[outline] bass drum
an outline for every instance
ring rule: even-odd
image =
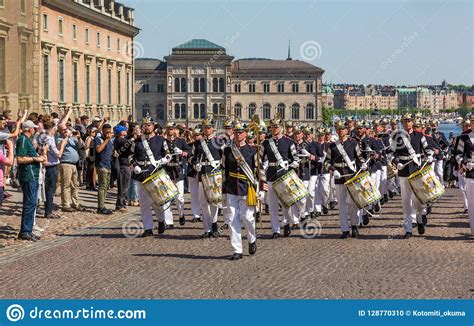
[[[294,170],[291,170],[273,182],[272,187],[277,195],[282,205],[286,208],[288,208],[295,204],[295,203],[309,195],[308,191],[301,180],[297,175]]]
[[[445,193],[445,189],[435,174],[433,169],[431,165],[428,165],[423,168],[411,174],[408,178],[409,183],[415,195],[422,204],[430,203],[438,199]]]
[[[361,209],[366,207],[381,199],[381,195],[374,181],[369,172],[365,171],[358,174],[349,180],[344,183],[351,197],[358,208]]]

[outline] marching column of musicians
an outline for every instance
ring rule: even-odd
[[[129,159],[133,167],[133,179],[137,181],[141,215],[144,229],[143,237],[153,236],[153,211],[158,219],[158,235],[175,226],[171,204],[176,203],[179,224],[184,225],[186,221],[184,209],[184,178],[188,178],[191,201],[191,222],[202,222],[203,231],[202,238],[218,238],[223,228],[228,228],[234,253],[229,259],[238,260],[243,257],[242,226],[246,229],[249,255],[256,254],[256,222],[261,221],[263,212],[269,213],[272,239],[289,236],[294,228],[306,228],[310,220],[316,220],[338,204],[341,238],[358,237],[361,227],[368,225],[372,217],[378,217],[385,204],[397,195],[401,196],[403,215],[404,238],[412,237],[414,227],[420,235],[424,234],[432,204],[444,194],[444,186],[450,181],[445,179],[446,163],[450,162],[463,196],[464,210],[469,216],[471,233],[474,233],[474,123],[474,115],[463,121],[463,133],[449,142],[443,133],[438,130],[438,122],[434,120],[426,121],[422,115],[411,115],[407,113],[399,120],[385,117],[371,121],[350,119],[336,121],[334,128],[322,127],[301,126],[275,118],[266,123],[257,118],[248,125],[229,120],[223,123],[224,133],[216,134],[216,122],[205,118],[187,141],[179,137],[177,125],[169,121],[162,134],[156,133],[156,125],[151,118],[146,118],[141,127],[134,130]],[[219,212],[223,213],[223,225],[218,226]]]

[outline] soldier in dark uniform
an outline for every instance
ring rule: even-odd
[[[358,229],[359,221],[358,211],[356,206],[349,194],[344,183],[353,177],[358,170],[366,170],[367,166],[363,158],[358,141],[348,136],[349,130],[349,124],[341,121],[337,121],[336,128],[339,138],[337,142],[330,144],[325,163],[328,170],[332,171],[335,181],[335,188],[339,206],[339,214],[341,230],[342,231],[341,238],[348,238],[350,229],[349,224],[349,219],[352,227],[352,237],[358,237],[359,233]]]
[[[188,171],[187,175],[189,179],[189,187],[191,198],[191,206],[192,218],[191,223],[201,222],[201,201],[199,188],[200,186],[198,177],[198,173],[195,169],[195,167],[190,163],[193,159],[193,152],[188,159]],[[199,142],[202,137],[202,127],[196,127],[192,130],[194,141],[189,144],[190,148],[194,148],[196,142]],[[202,199],[205,200],[205,198]]]
[[[445,134],[437,129],[439,124],[438,120],[431,120],[430,125],[433,139],[437,142],[439,147],[439,151],[435,152],[434,156],[434,160],[433,169],[441,184],[445,184],[444,179],[444,161],[448,151],[450,144],[446,138]]]
[[[172,157],[170,161],[165,167],[165,170],[171,178],[176,184],[179,194],[176,199],[179,217],[179,225],[185,225],[184,208],[184,178],[183,159],[187,159],[191,150],[191,149],[183,138],[177,137],[179,132],[176,124],[172,122],[168,122],[166,125],[165,138],[166,136],[165,149],[165,153]],[[168,209],[167,214],[167,218],[173,221],[172,211]]]
[[[387,203],[389,199],[388,180],[387,176],[388,170],[388,160],[387,153],[390,147],[390,137],[388,133],[387,133],[389,121],[387,118],[383,118],[380,124],[374,126],[375,136],[377,138],[382,142],[383,148],[381,152],[380,162],[381,166],[380,189],[381,194],[383,197],[381,201],[382,206],[386,201]],[[391,197],[393,199],[393,193]]]
[[[391,149],[394,154],[394,162],[397,166],[400,183],[404,218],[405,238],[412,237],[413,222],[416,218],[419,234],[425,234],[425,229],[422,216],[423,214],[423,206],[418,200],[414,194],[408,180],[409,176],[421,168],[422,164],[422,154],[426,154],[425,158],[428,165],[433,162],[433,152],[428,143],[424,134],[414,130],[414,125],[412,116],[407,112],[403,117],[402,121],[404,130],[400,130],[392,132],[391,137]],[[411,155],[408,145],[409,143],[414,152]]]
[[[293,140],[283,135],[281,129],[282,123],[280,119],[272,119],[270,125],[272,137],[266,140],[261,144],[260,151],[260,157],[262,161],[268,160],[268,167],[266,173],[266,178],[268,186],[268,198],[269,212],[271,217],[272,231],[272,238],[278,238],[280,235],[280,228],[278,212],[279,210],[280,202],[275,192],[272,187],[273,182],[287,173],[290,168],[297,169],[299,166],[299,159],[297,155],[296,148]],[[284,236],[289,236],[291,232],[289,224],[293,222],[290,215],[289,210],[282,205],[283,220],[284,228]],[[276,144],[276,149],[281,157],[281,161],[278,160],[271,144],[272,143]]]
[[[131,148],[130,155],[130,160],[133,166],[133,173],[132,178],[137,181],[138,193],[140,204],[140,213],[145,231],[141,237],[153,236],[153,223],[152,208],[159,221],[158,230],[158,234],[162,234],[166,230],[165,219],[165,210],[161,207],[156,206],[152,201],[147,191],[142,184],[145,179],[149,177],[154,170],[159,167],[165,165],[169,162],[169,157],[165,157],[164,142],[164,138],[155,134],[155,124],[151,118],[144,119],[143,126],[143,135],[140,136],[136,135],[134,143]],[[144,145],[145,140],[148,144],[152,157],[149,156]]]
[[[294,140],[297,153],[300,160],[299,166],[296,170],[298,176],[303,182],[303,183],[307,189],[309,188],[310,174],[310,158],[311,154],[307,151],[308,144],[304,136],[304,126],[295,125],[293,131]],[[290,210],[290,214],[293,219],[293,229],[299,228],[298,221],[304,222],[309,214],[309,209],[307,209],[307,203],[312,203],[312,200],[308,196],[299,201],[292,206]]]
[[[248,233],[249,253],[251,255],[255,254],[257,249],[256,242],[256,235],[254,214],[257,201],[258,183],[256,174],[257,164],[257,151],[256,147],[246,144],[246,138],[247,134],[244,127],[241,123],[237,122],[233,129],[235,136],[234,141],[224,149],[224,156],[223,163],[226,181],[224,185],[226,193],[227,207],[229,211],[229,216],[230,238],[234,253],[230,258],[232,260],[240,260],[243,256],[241,229],[241,223],[243,222]],[[244,160],[247,165],[242,164],[240,160]]]
[[[330,175],[323,163],[325,159],[327,149],[330,144],[325,142],[325,128],[321,127],[316,130],[316,135],[317,139],[308,144],[308,152],[315,158],[311,161],[309,190],[310,196],[313,196],[313,210],[310,214],[311,218],[315,219],[323,213],[328,215],[328,206],[330,186]]]
[[[207,202],[201,180],[203,175],[220,169],[222,156],[225,145],[224,141],[214,136],[214,122],[208,119],[202,121],[203,133],[203,137],[200,141],[196,141],[193,145],[192,150],[192,157],[191,162],[194,168],[198,173],[201,208],[203,220],[204,233],[201,237],[218,237],[219,235],[217,222],[218,212],[218,207]]]

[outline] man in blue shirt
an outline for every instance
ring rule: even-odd
[[[105,208],[105,201],[108,188],[110,184],[111,167],[113,150],[113,144],[111,140],[113,136],[112,128],[110,124],[103,124],[102,131],[94,140],[94,145],[96,154],[95,161],[96,170],[98,175],[98,182],[99,186],[98,197],[98,208],[97,213],[105,215],[113,214],[111,210]]]

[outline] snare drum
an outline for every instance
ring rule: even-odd
[[[272,187],[280,201],[282,205],[286,208],[288,208],[295,204],[295,203],[309,195],[307,190],[303,183],[294,170],[291,170],[273,182]]]
[[[365,171],[358,174],[349,180],[344,183],[348,191],[356,206],[360,209],[366,207],[380,199],[381,199],[381,195],[374,181],[369,172]]]
[[[212,172],[202,175],[201,178],[204,193],[209,204],[217,206],[222,204],[222,170],[219,169]]]
[[[143,181],[142,184],[147,191],[154,204],[161,206],[171,201],[177,197],[179,193],[175,183],[171,180],[169,176],[164,169],[159,169],[159,170]]]
[[[440,197],[445,193],[445,189],[435,174],[433,169],[431,165],[428,165],[423,168],[411,174],[408,178],[409,183],[415,195],[422,204],[425,204],[434,201]]]

